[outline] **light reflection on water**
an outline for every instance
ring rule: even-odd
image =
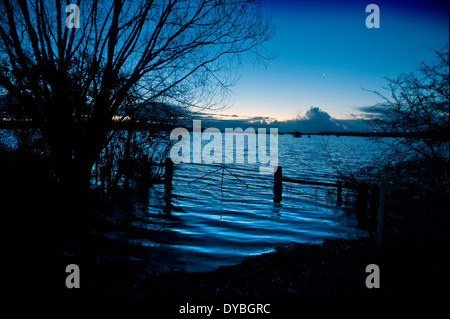
[[[189,164],[176,164],[173,185],[172,196],[169,201],[164,196],[164,189],[162,185],[156,185],[150,191],[148,202],[136,206],[135,213],[145,220],[139,225],[147,230],[148,235],[130,241],[154,248],[154,255],[149,256],[149,270],[157,272],[175,269],[184,269],[188,271],[211,270],[221,265],[237,263],[245,256],[263,253],[272,250],[277,246],[297,242],[320,242],[325,238],[355,236],[365,236],[366,233],[355,228],[356,221],[343,208],[336,205],[335,197],[326,195],[328,189],[311,186],[284,183],[282,205],[273,204],[273,176],[251,172],[258,169],[259,164],[234,164],[230,166],[244,168],[248,171],[219,170],[203,178],[197,179],[218,168]],[[358,166],[369,160],[378,149],[371,141],[358,137],[313,136],[309,138],[296,138],[290,135],[279,135],[279,163],[283,168],[283,176],[301,179],[335,182],[328,158],[338,157],[346,161],[349,166]]]

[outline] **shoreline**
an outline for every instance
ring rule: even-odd
[[[223,266],[213,271],[198,273],[174,272],[146,278],[141,288],[144,298],[195,299],[362,299],[441,299],[448,298],[448,261],[440,260],[443,251],[449,247],[448,242],[432,247],[428,245],[411,247],[398,247],[377,253],[369,239],[326,239],[322,244],[297,243],[290,246],[277,248],[275,252],[266,253],[258,256],[247,257],[237,265]],[[367,274],[364,269],[370,264],[376,264],[380,267],[381,277],[381,289],[368,289],[365,284]]]
[[[145,255],[145,250],[140,247],[114,247],[115,252],[108,252],[105,245],[112,243],[94,243],[106,249],[100,253],[111,256],[99,258],[97,254],[80,256],[65,255],[58,260],[47,260],[49,268],[39,269],[34,265],[27,265],[33,269],[35,273],[22,273],[23,278],[16,278],[11,297],[29,299],[118,299],[176,301],[203,300],[239,300],[314,300],[347,299],[379,300],[402,299],[448,299],[449,276],[448,271],[450,263],[443,255],[450,246],[448,241],[433,245],[423,244],[412,246],[393,247],[379,253],[375,251],[374,246],[368,238],[326,239],[321,244],[299,243],[278,247],[275,251],[253,256],[245,257],[239,264],[223,266],[211,271],[199,272],[173,271],[166,273],[152,274],[147,271],[144,262],[131,258],[121,258],[119,249],[125,249],[128,255]],[[81,271],[81,289],[66,289],[63,285],[66,274],[62,273],[63,266],[73,262],[79,264]],[[365,284],[367,276],[365,269],[368,264],[375,264],[379,266],[381,275],[381,287],[377,289],[368,289]],[[99,250],[97,245],[91,252]],[[16,283],[22,282],[22,287]]]
[[[125,240],[108,239],[104,234],[111,232],[133,232],[131,215],[125,213],[119,216],[111,216],[109,205],[94,196],[81,202],[74,202],[55,193],[53,201],[49,191],[38,184],[28,183],[25,190],[19,182],[17,186],[4,190],[15,206],[4,210],[4,223],[8,240],[4,252],[6,268],[5,290],[11,299],[116,299],[173,300],[204,299],[214,300],[281,299],[295,300],[352,299],[443,299],[448,298],[450,264],[446,255],[450,246],[448,236],[442,238],[436,237],[436,228],[426,228],[421,241],[416,238],[402,245],[388,239],[385,251],[377,253],[370,238],[346,239],[327,239],[321,244],[300,243],[279,247],[273,252],[247,257],[239,264],[221,267],[212,271],[193,273],[178,271],[157,275],[148,272],[146,268],[150,252],[145,247],[133,245]],[[64,285],[67,275],[64,270],[68,264],[77,264],[81,271],[81,289],[69,289]],[[368,264],[378,264],[381,274],[381,289],[368,289],[365,285],[366,274],[365,269]]]

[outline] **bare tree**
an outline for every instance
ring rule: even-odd
[[[383,141],[389,144],[383,159],[377,159],[378,166],[383,162],[386,174],[390,168],[394,174],[403,179],[409,178],[421,183],[443,185],[448,188],[449,162],[449,56],[448,45],[439,50],[435,50],[436,60],[430,64],[422,62],[416,73],[402,74],[393,79],[388,79],[387,95],[374,91],[378,96],[382,98],[383,102],[369,109],[365,118],[373,128],[380,132],[395,133],[405,133],[406,138],[388,138]]]
[[[251,53],[264,58],[267,53],[262,45],[272,34],[269,22],[265,17],[258,1],[246,0],[164,0],[160,1],[144,0],[109,0],[75,1],[80,13],[79,29],[75,20],[67,25],[68,14],[65,9],[69,2],[36,0],[4,0],[0,6],[0,88],[8,93],[24,110],[25,117],[32,119],[47,141],[59,180],[69,185],[88,186],[92,165],[105,147],[112,120],[127,112],[120,112],[132,89],[137,105],[144,107],[151,102],[163,102],[175,105],[208,107],[217,103],[216,97],[222,95],[233,82],[235,71],[245,53]]]

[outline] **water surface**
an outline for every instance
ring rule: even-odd
[[[181,163],[176,165],[171,199],[165,197],[163,185],[156,185],[150,191],[148,200],[136,203],[134,213],[140,216],[145,221],[136,226],[148,229],[148,236],[137,238],[131,238],[133,242],[154,248],[154,255],[149,256],[149,270],[156,272],[178,269],[193,271],[211,270],[223,265],[238,263],[245,256],[259,254],[272,250],[277,246],[298,242],[320,243],[325,238],[365,236],[365,232],[357,229],[355,220],[345,207],[337,205],[335,189],[305,185],[284,183],[282,204],[273,204],[273,175],[258,174],[259,164],[227,164],[225,170],[219,167]],[[369,161],[379,150],[375,144],[362,137],[316,136],[296,138],[290,135],[279,135],[279,165],[283,167],[283,176],[307,180],[336,182],[335,174],[329,160],[339,160],[349,167],[358,167]]]

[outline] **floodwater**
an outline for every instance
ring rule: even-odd
[[[176,163],[171,197],[166,196],[163,185],[156,185],[150,189],[148,198],[134,203],[134,213],[141,218],[134,226],[145,229],[145,236],[128,239],[133,243],[150,247],[153,253],[148,256],[148,270],[154,272],[163,272],[171,270],[202,271],[240,262],[243,257],[271,251],[277,246],[298,242],[320,243],[324,238],[367,236],[367,232],[357,229],[355,219],[343,205],[337,205],[335,188],[287,183],[283,183],[283,198],[280,204],[273,204],[273,174],[259,174],[259,163],[224,164],[202,165],[190,163]],[[361,167],[379,151],[377,144],[361,137],[313,136],[295,137],[290,135],[278,135],[278,165],[282,166],[283,177],[336,183],[332,162],[338,162],[349,167]],[[236,149],[243,147],[244,153],[248,154],[256,150],[236,144]]]

